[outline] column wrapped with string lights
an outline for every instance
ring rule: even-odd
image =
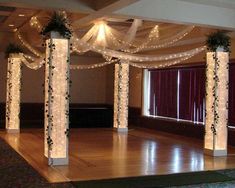
[[[20,130],[20,120],[19,116],[20,114],[20,110],[21,82],[21,57],[22,55],[18,53],[10,54],[9,55],[8,61],[7,80],[7,84],[6,103],[6,129],[8,133],[18,133]]]
[[[206,117],[205,132],[206,130],[205,139],[205,152],[214,156],[220,156],[227,155],[227,132],[228,110],[228,64],[229,58],[227,52],[207,52],[207,69],[206,73],[207,77],[206,90]]]
[[[60,36],[57,32],[51,32],[51,38],[46,41],[46,55],[45,78],[45,151],[45,156],[47,156],[49,160],[49,165],[64,165],[68,164],[68,144],[69,110],[69,66],[70,62],[69,57],[69,40]]]
[[[129,92],[129,66],[128,62],[124,61],[120,61],[119,63],[115,64],[115,69],[114,88],[114,128],[119,132],[127,132],[128,130],[128,112]]]
[[[207,41],[210,50],[212,51],[207,53],[206,83],[206,111],[205,134],[204,145],[205,153],[214,156],[227,156],[227,138],[228,132],[227,128],[228,122],[228,87],[229,81],[228,79],[229,69],[228,65],[229,59],[228,47],[230,46],[229,38],[224,34],[219,32],[213,34],[209,37]],[[220,41],[219,45],[215,46],[214,41]],[[225,44],[220,48],[222,42]]]

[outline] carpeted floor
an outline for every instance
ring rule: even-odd
[[[35,170],[14,150],[6,143],[1,138],[0,141],[0,188],[49,188],[53,187],[64,188],[73,188],[72,184],[68,183],[56,184],[52,184],[48,183],[46,179],[45,179]]]
[[[235,187],[235,169],[227,170],[187,173],[184,173],[167,175],[149,176],[136,177],[126,178],[122,178],[103,180],[85,181],[62,183],[55,184],[51,184],[45,179],[35,170],[15,151],[4,141],[0,138],[0,188],[64,188],[110,188],[143,188],[166,187],[181,187],[185,188],[208,187]]]

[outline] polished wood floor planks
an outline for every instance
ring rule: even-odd
[[[235,155],[229,155],[226,157],[214,157],[203,155],[203,143],[201,140],[190,138],[144,129],[130,129],[128,134],[118,133],[110,129],[95,129],[70,129],[69,154],[69,166],[60,166],[48,167],[46,159],[43,154],[43,129],[23,129],[20,134],[8,134],[4,131],[0,131],[0,136],[23,157],[30,164],[43,176],[50,182],[58,182],[82,180],[103,179],[122,177],[139,176],[147,175],[164,174],[194,171],[200,171],[218,169],[235,168]],[[229,152],[235,154],[235,148],[229,148]]]

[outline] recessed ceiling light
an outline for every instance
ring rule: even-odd
[[[12,24],[7,25],[10,27],[14,27],[14,25]]]
[[[22,14],[17,15],[20,17],[24,17],[26,15]]]

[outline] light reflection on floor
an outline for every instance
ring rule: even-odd
[[[70,162],[68,166],[48,167],[43,152],[43,130],[28,129],[22,131],[19,135],[15,134],[10,135],[0,130],[0,136],[4,139],[19,153],[38,171],[51,182],[99,179],[149,175],[176,173],[182,172],[197,171],[231,168],[235,168],[235,156],[221,157],[214,157],[203,155],[203,142],[199,140],[167,134],[154,132],[150,132],[136,129],[128,132],[128,134],[121,134],[108,129],[74,129],[70,130],[69,149]],[[232,147],[231,151],[235,154],[235,149]]]

